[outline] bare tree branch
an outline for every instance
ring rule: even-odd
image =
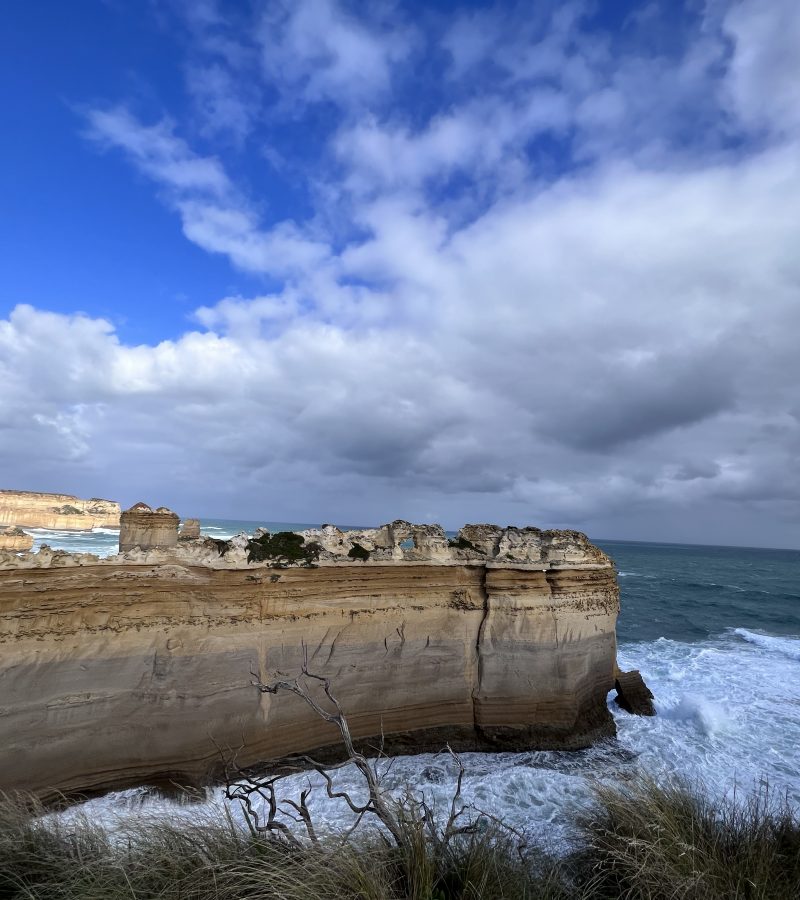
[[[393,797],[383,783],[394,762],[385,757],[383,723],[376,761],[372,762],[356,749],[345,713],[331,686],[330,678],[308,670],[308,647],[303,642],[301,674],[293,678],[281,672],[278,680],[266,683],[251,669],[252,683],[261,693],[276,695],[284,691],[298,696],[324,721],[334,725],[339,732],[347,758],[341,763],[324,766],[307,755],[297,757],[298,762],[318,773],[324,782],[325,794],[330,799],[345,801],[356,820],[341,836],[340,848],[348,841],[365,816],[374,815],[384,828],[379,834],[387,842],[403,847],[423,829],[438,851],[444,851],[453,840],[480,833],[482,819],[490,821],[518,838],[520,854],[527,843],[523,835],[494,816],[463,801],[464,764],[459,756],[448,744],[442,752],[448,754],[457,771],[456,782],[443,825],[439,825],[435,801],[429,802],[422,792],[417,796],[410,787],[400,799]],[[316,847],[321,843],[308,803],[314,787],[310,780],[297,799],[279,799],[277,789],[288,773],[256,779],[241,770],[236,763],[238,751],[227,761],[223,755],[227,798],[240,803],[249,826],[254,833],[267,834],[292,847],[302,846],[301,841],[281,817],[303,825],[309,842]],[[362,803],[357,802],[349,791],[337,789],[332,773],[352,764],[357,769],[367,789],[367,800]],[[326,702],[322,702],[312,693],[312,684],[316,684],[324,693]]]

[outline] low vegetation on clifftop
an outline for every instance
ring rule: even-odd
[[[743,801],[712,802],[702,790],[678,783],[662,786],[640,778],[623,786],[599,788],[581,823],[573,849],[567,856],[550,855],[533,840],[526,846],[499,827],[488,827],[449,843],[445,848],[418,827],[408,826],[402,846],[391,845],[377,836],[323,841],[320,845],[299,847],[240,828],[231,819],[173,826],[137,821],[111,834],[86,820],[70,821],[47,815],[31,801],[7,797],[0,804],[0,897],[4,900],[248,900],[500,900],[569,900],[795,900],[800,894],[800,821],[787,805],[770,803],[765,791]]]

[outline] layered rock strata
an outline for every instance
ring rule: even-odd
[[[167,549],[177,546],[178,539],[179,516],[164,506],[154,510],[142,501],[121,513],[121,526],[119,542],[119,550],[123,552],[137,548],[142,550],[157,549]]]
[[[34,541],[33,537],[21,529],[14,526],[0,526],[0,550],[19,551],[26,551],[32,549]]]
[[[200,539],[201,535],[200,530],[200,521],[195,518],[188,518],[182,521],[180,530],[178,534],[178,540],[184,541]]]
[[[580,748],[615,732],[605,699],[615,680],[615,627],[619,592],[612,562],[578,533],[470,526],[450,542],[439,527],[396,523],[356,534],[328,527],[299,535],[302,541],[237,538],[225,545],[206,540],[183,542],[172,550],[136,550],[105,560],[46,551],[0,558],[0,789],[29,789],[47,797],[52,791],[89,791],[162,780],[196,783],[214,775],[222,748],[243,765],[309,752],[330,756],[339,750],[338,734],[294,695],[262,695],[251,685],[252,673],[267,682],[278,672],[298,674],[305,644],[311,670],[330,677],[357,739],[373,747],[383,733],[387,752],[439,750],[447,740],[456,749]],[[290,552],[295,545],[310,549],[311,559],[247,561],[256,547]]]
[[[0,525],[11,525],[50,529],[83,531],[98,527],[118,528],[120,524],[120,506],[116,502],[97,498],[81,499],[73,495],[5,490],[0,490]]]

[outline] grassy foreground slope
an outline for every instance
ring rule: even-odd
[[[489,828],[442,844],[416,822],[406,822],[402,847],[394,846],[376,836],[325,842],[320,846],[299,847],[243,830],[231,820],[172,826],[137,823],[112,840],[105,831],[85,821],[66,825],[17,798],[5,798],[0,806],[0,898],[46,898],[50,900],[151,900],[239,900],[451,900],[493,898],[537,900],[636,898],[690,898],[766,900],[800,897],[800,821],[786,803],[772,803],[766,790],[747,799],[713,803],[703,791],[676,783],[663,787],[643,778],[621,786],[597,788],[595,804],[579,824],[579,838],[568,857],[554,858],[501,828]]]

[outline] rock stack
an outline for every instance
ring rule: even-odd
[[[197,540],[201,538],[200,529],[200,523],[198,519],[192,518],[186,518],[183,522],[177,538],[181,541],[188,541]]]
[[[0,550],[22,551],[26,551],[31,549],[33,545],[33,537],[21,529],[15,526],[10,526],[6,527],[0,526]]]
[[[179,516],[166,507],[159,507],[154,510],[142,501],[121,513],[121,526],[119,548],[120,553],[138,548],[145,550],[156,549],[167,549],[177,546],[178,534]]]

